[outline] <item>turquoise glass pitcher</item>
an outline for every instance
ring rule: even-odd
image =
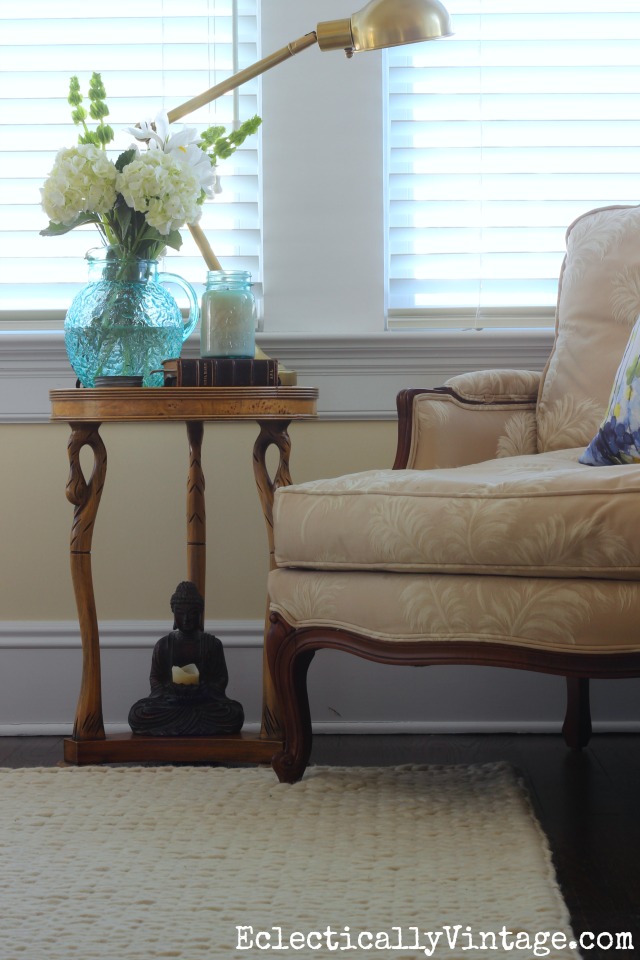
[[[75,297],[65,317],[65,345],[70,362],[83,387],[94,387],[96,378],[141,377],[144,386],[160,386],[163,382],[162,361],[179,357],[183,343],[194,329],[199,319],[199,308],[195,292],[188,282],[177,275],[159,271],[157,260],[124,260],[112,255],[108,249],[99,256],[88,254],[89,282]],[[184,290],[189,301],[190,311],[186,322],[175,300],[164,284],[176,284]]]

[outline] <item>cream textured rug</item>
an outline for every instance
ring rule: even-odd
[[[3,960],[154,960],[169,957],[184,960],[235,960],[239,958],[390,958],[408,960],[429,956],[451,960],[550,957],[554,960],[579,957],[572,945],[557,949],[539,939],[544,932],[572,940],[567,913],[555,881],[547,844],[514,772],[504,764],[479,766],[367,768],[311,767],[300,784],[280,785],[269,768],[149,767],[0,769],[0,955]]]

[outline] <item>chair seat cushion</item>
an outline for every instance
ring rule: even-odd
[[[627,580],[640,580],[640,519],[636,501],[640,488],[640,465],[607,466],[596,470],[579,462],[583,447],[500,459],[450,469],[371,471],[280,488],[274,502],[275,560],[279,567],[443,573],[493,574],[532,577],[587,577]]]
[[[546,651],[599,654],[626,653],[639,651],[640,583],[609,580],[512,577],[351,571],[347,572],[277,569],[269,573],[270,608],[293,626],[338,629],[385,641],[477,641]]]

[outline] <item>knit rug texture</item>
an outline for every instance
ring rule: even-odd
[[[578,958],[567,912],[556,881],[548,845],[516,773],[506,763],[468,766],[408,766],[384,768],[311,767],[298,785],[280,785],[269,768],[171,767],[92,767],[0,769],[0,955],[3,960],[118,960],[238,960],[242,958],[375,958],[409,960],[430,956],[452,960]],[[566,947],[533,947],[542,932],[566,933]]]

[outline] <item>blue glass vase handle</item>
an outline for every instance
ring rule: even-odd
[[[186,294],[189,301],[190,310],[189,315],[184,324],[183,337],[183,342],[187,339],[194,329],[199,320],[200,314],[198,300],[194,289],[186,280],[178,275],[172,273],[162,272],[158,272],[157,279],[159,283],[176,284],[182,288]]]

